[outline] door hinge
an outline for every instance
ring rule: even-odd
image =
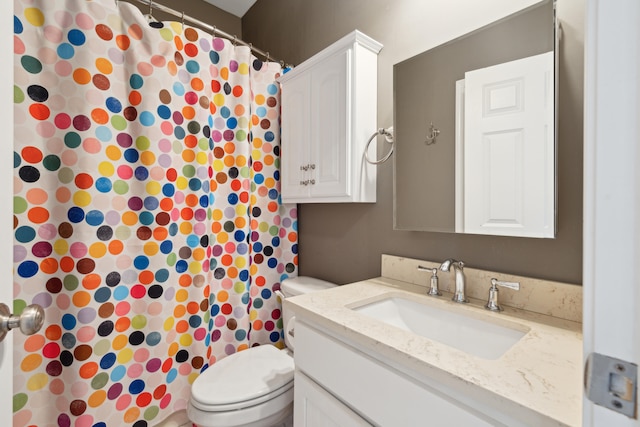
[[[638,368],[635,364],[611,357],[596,353],[591,353],[586,360],[584,380],[585,384],[585,393],[588,399],[595,403],[635,419],[637,418],[637,376]]]

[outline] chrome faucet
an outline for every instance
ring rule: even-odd
[[[465,294],[465,279],[463,270],[464,262],[451,259],[446,259],[441,265],[439,270],[449,272],[452,265],[455,273],[455,291],[452,300],[459,303],[467,303],[469,302]]]

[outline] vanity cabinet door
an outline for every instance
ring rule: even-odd
[[[299,371],[296,371],[295,375],[294,416],[294,425],[297,427],[341,427],[348,426],[359,427],[372,426],[365,420],[308,377]]]

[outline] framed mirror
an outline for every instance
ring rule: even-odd
[[[548,0],[394,65],[394,130],[396,144],[394,158],[394,229],[405,230],[551,238],[555,236],[556,201],[555,190],[555,24],[554,1]]]

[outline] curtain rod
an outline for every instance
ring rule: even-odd
[[[250,48],[251,51],[256,53],[267,59],[267,62],[272,61],[280,63],[283,68],[291,66],[287,64],[282,60],[278,60],[270,56],[269,52],[267,52],[255,47],[250,43],[248,43],[216,27],[199,20],[176,10],[152,0],[133,0],[136,2],[150,7],[150,12],[154,8],[172,15],[181,19],[183,23],[186,21],[210,32],[215,36],[216,35],[227,39],[233,42]],[[115,0],[117,5],[118,1],[119,0]]]

